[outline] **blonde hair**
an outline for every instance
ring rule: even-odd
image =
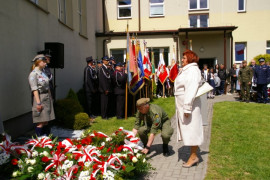
[[[32,71],[36,68],[34,67],[37,67],[41,61],[44,61],[40,59],[38,60],[36,60],[31,67],[31,71]]]

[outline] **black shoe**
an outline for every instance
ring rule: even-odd
[[[168,144],[163,144],[163,156],[167,157],[171,155],[169,151]]]

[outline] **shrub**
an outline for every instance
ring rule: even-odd
[[[270,54],[259,54],[261,55],[256,55],[258,56],[254,57],[254,60],[256,60],[256,64],[259,64],[259,61],[257,61],[261,58],[264,58],[265,60],[265,62],[270,62]]]
[[[66,99],[75,99],[73,100],[79,101],[76,93],[71,89],[70,89],[67,95]]]
[[[87,113],[87,104],[85,92],[83,88],[81,89],[77,92],[77,95],[79,102],[83,108],[85,113],[86,111]]]
[[[83,112],[83,109],[78,100],[72,99],[64,99],[60,100],[57,100],[56,103],[55,108],[55,112],[56,118],[59,124],[59,125],[63,126],[67,128],[73,128],[75,123],[75,115],[81,112]]]
[[[75,122],[73,126],[73,129],[78,130],[84,129],[86,127],[90,125],[89,117],[87,113],[79,113],[75,115]]]

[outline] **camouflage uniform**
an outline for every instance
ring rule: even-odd
[[[251,70],[248,66],[241,68],[239,72],[238,81],[242,84],[240,85],[241,91],[242,100],[246,100],[249,101],[250,97],[250,86],[249,81],[251,84],[252,80],[253,74],[252,68]],[[246,94],[245,92],[246,89]]]

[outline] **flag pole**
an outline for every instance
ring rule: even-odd
[[[125,97],[125,120],[127,120],[127,116],[128,102],[128,81],[126,81],[126,85],[125,94],[126,92]],[[126,71],[127,69],[128,64],[127,61],[129,60],[128,55],[129,57],[128,50],[127,48],[126,53]],[[129,33],[128,31],[129,25],[127,20],[127,22],[127,35]],[[127,43],[129,43],[128,41]]]

